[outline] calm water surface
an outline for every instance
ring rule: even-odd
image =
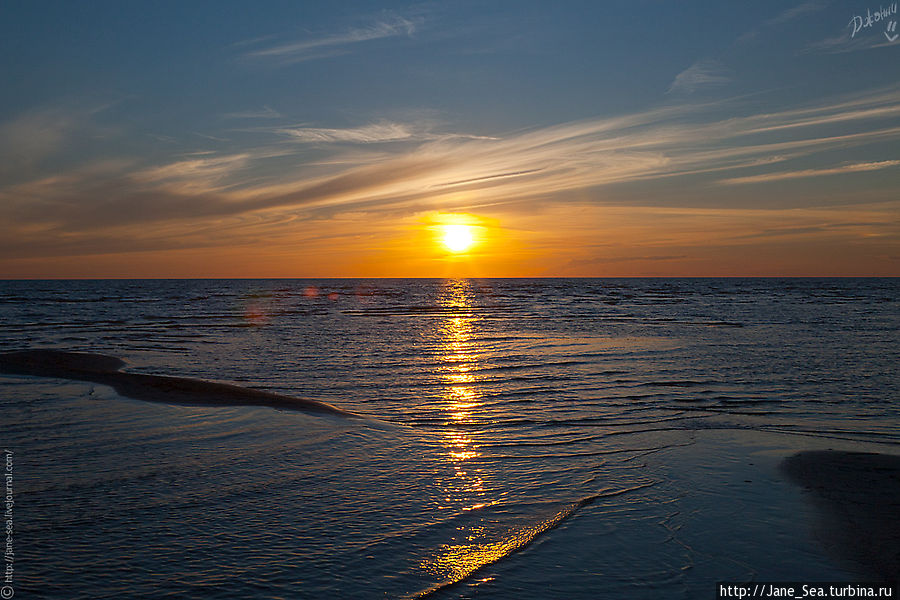
[[[107,353],[124,358],[131,372],[176,375],[228,382],[324,401],[373,417],[365,423],[255,407],[193,407],[138,402],[91,383],[2,375],[3,446],[14,451],[16,586],[22,597],[341,598],[684,598],[713,597],[716,580],[856,579],[851,566],[823,552],[810,534],[811,509],[774,467],[783,456],[800,449],[832,448],[900,453],[900,356],[900,280],[892,279],[545,279],[537,280],[263,280],[0,282],[0,350],[51,348]]]

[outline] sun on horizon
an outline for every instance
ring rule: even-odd
[[[443,226],[443,236],[441,241],[446,248],[455,253],[461,253],[466,251],[471,248],[475,241],[472,227],[464,224],[449,224]]]

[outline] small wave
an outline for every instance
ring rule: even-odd
[[[452,587],[468,579],[482,569],[498,562],[528,547],[540,536],[554,529],[579,510],[600,500],[618,496],[656,485],[657,481],[650,481],[627,488],[610,490],[606,489],[582,498],[548,518],[534,525],[511,531],[506,537],[495,542],[470,546],[447,547],[447,560],[452,561],[454,565],[463,565],[447,580],[407,597],[410,600],[416,600],[431,597],[437,593]]]
[[[721,382],[707,381],[683,380],[677,380],[673,381],[650,381],[637,384],[637,387],[651,386],[668,387],[693,387],[711,385],[721,385]]]

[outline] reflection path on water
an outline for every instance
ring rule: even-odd
[[[445,499],[449,506],[461,506],[464,511],[483,507],[490,503],[480,468],[471,461],[481,455],[468,427],[474,422],[473,415],[480,407],[483,395],[475,374],[476,368],[481,358],[474,337],[477,321],[465,311],[473,307],[474,293],[471,282],[466,280],[451,280],[446,283],[440,301],[442,306],[453,310],[450,317],[441,322],[439,330],[439,374],[444,384],[440,410],[447,418],[448,424],[444,432],[447,455],[455,474],[445,492]]]
[[[561,524],[579,509],[599,500],[634,493],[642,494],[657,482],[631,461],[646,451],[659,449],[645,439],[637,452],[627,446],[598,451],[594,444],[598,436],[585,436],[583,431],[566,431],[540,434],[538,439],[524,440],[520,429],[510,438],[497,427],[497,397],[504,393],[490,373],[503,363],[491,343],[482,341],[496,334],[480,311],[479,294],[483,292],[474,281],[453,280],[443,283],[438,299],[441,317],[429,336],[434,340],[435,378],[439,390],[432,403],[433,422],[441,423],[436,445],[443,464],[450,467],[447,477],[435,479],[441,493],[439,510],[446,514],[453,533],[430,550],[418,566],[439,582],[416,597],[421,597],[467,579],[475,573],[531,544],[537,537]],[[542,359],[558,351],[559,344],[570,350],[571,340],[540,340]],[[476,586],[493,579],[492,574],[471,583]],[[584,452],[573,452],[568,446],[584,444]]]
[[[452,477],[442,483],[444,508],[456,512],[459,523],[451,540],[437,548],[421,563],[421,567],[441,581],[436,587],[425,591],[423,595],[465,579],[482,567],[495,562],[528,544],[536,536],[554,526],[571,511],[567,510],[535,520],[532,515],[511,515],[500,503],[517,484],[511,473],[501,474],[496,463],[483,453],[478,442],[479,426],[490,420],[484,413],[485,382],[479,381],[478,372],[485,367],[486,355],[478,346],[479,318],[474,312],[476,289],[471,281],[453,280],[445,283],[439,303],[449,314],[438,326],[437,358],[439,365],[437,374],[442,384],[441,396],[437,405],[444,427],[442,434],[443,453],[452,468]],[[504,518],[490,511],[492,507],[502,513]],[[473,518],[460,518],[468,513]]]

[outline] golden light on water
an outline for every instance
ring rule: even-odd
[[[511,529],[499,535],[490,533],[482,528],[473,528],[464,544],[444,545],[439,553],[423,561],[421,567],[446,578],[438,587],[442,587],[464,579],[479,569],[495,562],[527,546],[539,535],[556,526],[573,511],[570,507],[546,519],[529,526]],[[494,536],[493,540],[480,542],[475,540]]]
[[[442,307],[458,315],[447,318],[439,328],[442,371],[444,389],[441,409],[449,421],[444,443],[449,461],[453,468],[454,476],[445,489],[447,505],[470,509],[475,506],[483,506],[491,502],[485,498],[485,487],[479,469],[470,462],[480,456],[475,442],[465,426],[477,420],[477,411],[481,403],[480,387],[476,377],[479,356],[474,338],[476,320],[468,313],[474,306],[474,291],[472,283],[467,280],[452,280],[447,283],[439,301]]]
[[[446,405],[453,421],[468,421],[468,411],[478,406],[479,393],[474,369],[479,358],[473,339],[474,319],[470,316],[455,316],[447,319],[441,328],[442,342],[442,352],[441,361],[445,366],[444,379],[448,386],[445,393]],[[449,282],[441,301],[442,305],[455,311],[464,311],[471,308],[471,283],[466,280],[457,280]]]
[[[479,460],[478,429],[471,426],[490,421],[484,407],[485,382],[479,380],[479,366],[485,359],[478,342],[479,319],[476,312],[476,287],[471,280],[451,280],[446,283],[439,301],[440,306],[449,313],[438,329],[442,380],[445,387],[439,409],[447,419],[443,444],[453,474],[443,485],[445,508],[455,511],[478,511],[500,503],[496,488],[490,485],[490,474]],[[454,543],[441,545],[419,565],[442,580],[433,590],[463,579],[481,567],[495,562],[530,543],[536,536],[557,524],[566,514],[560,513],[548,519],[527,525],[501,530],[484,526],[485,520],[476,518],[475,524],[460,527]]]

